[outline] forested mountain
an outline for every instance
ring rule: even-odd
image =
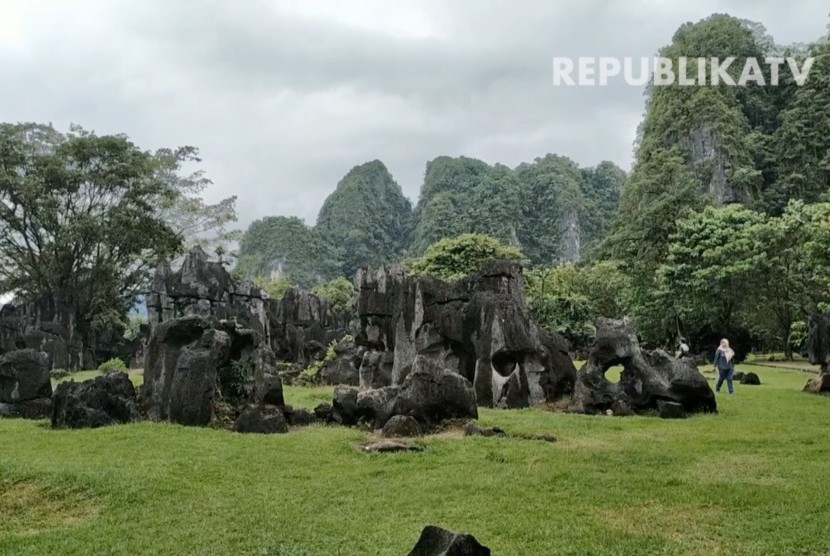
[[[568,158],[550,154],[513,169],[500,164],[490,165],[474,158],[442,156],[428,162],[418,204],[414,210],[383,163],[377,160],[354,167],[340,182],[321,208],[316,225],[312,229],[296,218],[272,217],[254,222],[244,235],[240,246],[239,273],[250,278],[285,276],[294,284],[306,287],[339,275],[351,279],[359,266],[399,261],[420,255],[436,241],[466,233],[483,233],[520,248],[533,264],[549,264],[565,260],[574,261],[606,236],[626,174],[611,162],[604,162],[593,168],[581,168]]]
[[[350,278],[361,265],[385,263],[400,259],[408,242],[412,209],[409,201],[382,162],[376,160],[355,167],[339,182],[336,189],[325,201],[319,213],[315,229],[323,239],[340,250],[341,272]]]
[[[632,281],[631,310],[646,335],[659,341],[682,330],[723,329],[723,319],[714,319],[715,307],[696,315],[687,310],[667,311],[667,299],[659,293],[692,297],[675,283],[681,276],[665,269],[667,257],[687,241],[686,232],[694,228],[687,223],[706,207],[722,207],[735,202],[758,215],[746,218],[746,222],[764,222],[784,214],[789,202],[800,200],[811,203],[827,198],[830,181],[830,52],[826,38],[811,47],[783,47],[775,44],[762,25],[719,14],[698,22],[682,25],[660,55],[677,60],[679,56],[704,58],[737,56],[728,73],[737,81],[747,57],[795,56],[801,63],[808,54],[816,59],[804,86],[797,86],[786,63],[780,67],[780,85],[772,86],[769,66],[761,65],[766,85],[648,86],[646,112],[638,133],[635,162],[623,191],[611,234],[601,249],[602,257],[618,260]],[[763,326],[758,317],[741,316],[736,306],[729,326]],[[735,249],[738,238],[729,239],[729,234],[719,234],[720,248],[728,252]],[[720,286],[704,281],[696,284],[703,292]],[[728,217],[714,212],[708,221]],[[737,290],[748,300],[753,292]],[[698,278],[704,274],[703,268],[696,268]],[[669,301],[682,306],[685,300]],[[747,258],[746,267],[754,266]]]

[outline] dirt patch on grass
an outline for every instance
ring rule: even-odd
[[[26,536],[35,535],[50,529],[77,525],[97,517],[101,508],[100,502],[88,494],[45,485],[32,481],[0,481],[0,536],[13,535]]]

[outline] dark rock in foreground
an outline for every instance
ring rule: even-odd
[[[467,534],[455,532],[435,526],[429,525],[424,528],[416,545],[409,554],[409,556],[490,556],[490,549],[480,544],[474,536]]]
[[[52,412],[51,423],[53,428],[93,428],[136,421],[140,418],[135,388],[125,372],[112,372],[83,382],[68,381],[58,385],[52,399]]]
[[[423,447],[418,445],[412,444],[394,440],[387,439],[368,444],[363,446],[363,450],[368,453],[380,453],[403,452],[407,452],[411,451],[418,452],[423,451]]]
[[[417,421],[412,417],[408,416],[396,415],[389,420],[383,427],[381,435],[386,438],[405,437],[415,437],[421,435],[421,429]]]
[[[686,413],[717,412],[715,396],[707,380],[689,359],[676,359],[663,350],[645,351],[640,348],[634,324],[628,319],[617,320],[600,319],[597,329],[597,340],[588,360],[578,373],[570,411],[589,413],[598,413],[627,407],[634,412],[648,412],[658,409],[658,401],[674,402],[680,404]],[[606,379],[605,374],[609,368],[616,365],[623,367],[619,383],[612,383]]]
[[[658,400],[657,404],[659,416],[665,419],[681,419],[686,418],[686,413],[682,405],[678,403],[662,400]]]
[[[234,423],[233,430],[242,433],[258,433],[263,434],[288,433],[288,424],[281,408],[274,406],[263,406],[252,404],[244,408]]]
[[[761,383],[759,376],[753,372],[746,372],[740,379],[740,383],[746,385],[760,385]]]
[[[11,351],[0,356],[0,417],[11,417],[33,419],[48,418],[51,414],[51,400],[52,390],[49,372],[49,358],[47,353],[32,349],[21,349]]]

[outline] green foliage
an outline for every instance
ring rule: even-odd
[[[229,368],[220,373],[220,378],[221,400],[228,403],[234,404],[242,402],[246,397],[247,386],[253,378],[255,367],[253,355],[250,351],[242,352],[240,357],[230,362]]]
[[[118,358],[112,358],[100,364],[97,370],[101,373],[104,374],[111,372],[125,372],[125,373],[129,371],[128,367],[124,361]]]
[[[350,307],[354,296],[354,285],[348,280],[342,277],[338,277],[328,282],[318,285],[312,290],[315,295],[328,299],[331,308],[337,311],[344,311]]]
[[[788,342],[790,349],[795,352],[800,352],[804,349],[808,334],[808,327],[806,321],[796,321],[791,324]]]
[[[581,343],[595,334],[595,324],[598,317],[620,318],[626,315],[626,302],[630,285],[627,277],[621,272],[616,263],[610,261],[606,261],[583,267],[576,267],[572,263],[548,269],[542,267],[525,271],[525,291],[529,309],[533,318],[544,327],[564,334],[570,338]]]
[[[141,326],[148,323],[147,316],[136,314],[131,314],[127,319],[127,324],[124,331],[124,338],[130,341],[135,340],[139,335]]]
[[[267,281],[264,277],[257,277],[253,279],[254,284],[265,291],[273,299],[282,299],[286,292],[293,287],[288,278],[284,276],[281,276]]]
[[[446,280],[456,280],[477,271],[485,261],[495,259],[503,259],[520,261],[524,259],[523,254],[517,248],[505,245],[495,238],[481,234],[463,234],[457,237],[442,239],[428,247],[426,251],[422,257],[411,262],[408,266],[408,272],[417,275],[430,275]]]
[[[319,213],[315,230],[329,243],[339,249],[342,259],[342,273],[351,279],[359,267],[392,262],[400,258],[407,243],[410,231],[412,210],[409,201],[382,162],[376,160],[353,168],[340,182],[335,190],[325,201]]]
[[[321,282],[339,275],[341,266],[336,250],[325,241],[316,230],[309,228],[299,217],[265,217],[252,223],[241,238],[236,274],[247,279],[273,275],[284,276],[292,283],[303,289],[308,289]]]
[[[313,386],[316,382],[319,373],[326,364],[335,360],[337,356],[335,349],[336,345],[341,342],[350,342],[354,341],[353,336],[346,334],[339,340],[332,341],[328,346],[325,354],[323,358],[313,361],[307,368],[300,372],[296,382],[296,386]]]
[[[141,150],[125,136],[100,136],[77,127],[64,134],[49,126],[34,124],[1,124],[0,129],[0,291],[15,291],[20,299],[37,299],[48,296],[74,313],[77,328],[84,333],[94,328],[104,331],[121,325],[121,320],[138,293],[146,289],[150,274],[160,260],[179,252],[183,240],[156,209],[161,202],[175,199],[182,194],[182,183],[191,183],[191,178],[181,175],[182,166],[196,160],[196,150],[188,147],[151,153]]]

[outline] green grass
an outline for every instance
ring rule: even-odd
[[[646,417],[578,416],[532,409],[512,411],[481,410],[481,425],[498,425],[513,433],[552,433],[560,439],[557,443],[443,434],[423,440],[427,450],[420,453],[366,455],[354,446],[367,435],[350,428],[314,426],[275,436],[242,435],[216,430],[147,423],[77,431],[50,431],[43,422],[0,420],[0,554],[249,554],[298,555],[407,554],[426,523],[471,532],[498,555],[605,554],[827,554],[830,550],[830,485],[827,480],[830,398],[801,394],[806,377],[801,372],[743,366],[758,373],[764,385],[755,387],[736,385],[735,396],[719,395],[720,413],[675,422]],[[287,402],[308,407],[329,399],[331,388],[285,388]]]
[[[92,379],[103,374],[101,371],[95,370],[86,370],[72,373],[67,376],[57,380],[52,379],[52,384],[53,388],[59,384],[71,380],[79,382]],[[132,369],[128,371],[129,378],[135,386],[140,386],[143,382],[143,369]]]

